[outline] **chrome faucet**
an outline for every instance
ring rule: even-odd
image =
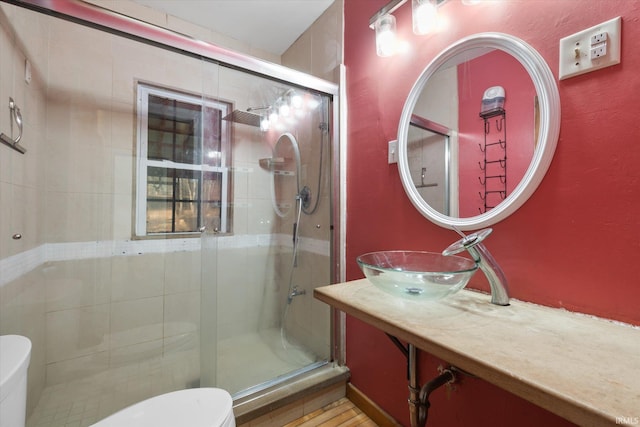
[[[487,228],[466,236],[451,245],[442,252],[443,255],[452,255],[467,250],[483,272],[489,281],[492,296],[491,303],[504,306],[509,305],[509,297],[507,281],[503,271],[484,245],[481,242],[492,232],[492,228]]]
[[[299,290],[297,286],[294,286],[290,293],[289,294],[287,299],[287,303],[290,304],[292,301],[294,297],[307,294],[305,289]]]

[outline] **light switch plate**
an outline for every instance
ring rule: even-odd
[[[27,59],[25,59],[25,82],[26,84],[30,84],[32,80],[32,69],[30,61]]]
[[[388,142],[388,164],[390,164],[397,163],[398,159],[397,149],[398,147],[398,142],[397,140],[393,140]]]
[[[621,27],[621,17],[618,17],[560,39],[559,78],[561,80],[610,66],[620,63]]]

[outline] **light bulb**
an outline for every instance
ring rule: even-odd
[[[270,126],[270,120],[266,117],[262,117],[260,123],[260,130],[264,132],[269,130]]]
[[[278,114],[274,111],[272,111],[269,115],[269,120],[271,124],[275,125],[278,121]]]
[[[438,18],[437,7],[431,0],[412,0],[412,12],[413,30],[414,34],[421,35],[427,34],[436,27]]]
[[[375,24],[376,40],[376,45],[377,55],[383,57],[392,56],[396,50],[396,20],[393,15],[387,14],[378,19]]]
[[[290,107],[286,102],[282,102],[279,107],[278,110],[278,114],[281,116],[285,117],[289,116],[290,112]]]
[[[297,93],[294,92],[290,99],[290,102],[292,107],[297,109],[301,108],[303,104],[303,100],[302,96]]]

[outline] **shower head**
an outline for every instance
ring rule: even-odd
[[[233,112],[222,118],[226,120],[236,123],[244,124],[257,127],[260,127],[262,116],[258,114],[252,112],[240,110],[234,110]]]

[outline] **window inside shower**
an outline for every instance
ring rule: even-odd
[[[136,235],[174,234],[197,233],[201,227],[208,226],[222,233],[228,233],[229,194],[228,166],[231,162],[230,133],[229,124],[221,119],[230,112],[230,103],[205,98],[192,94],[182,93],[138,82],[137,87],[137,154]]]

